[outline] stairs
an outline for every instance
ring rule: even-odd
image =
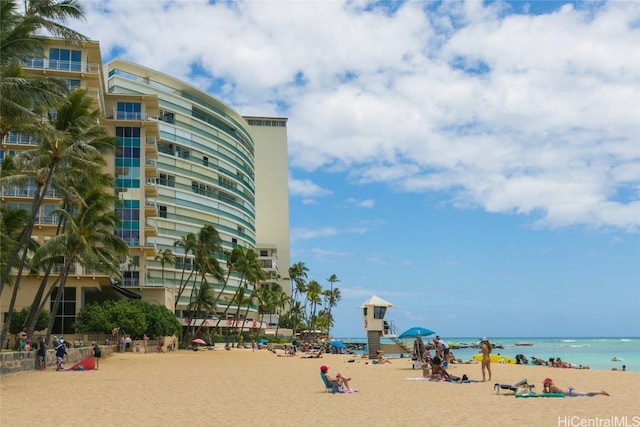
[[[394,336],[388,336],[386,337],[392,340],[392,341],[407,353],[411,354],[413,350],[409,348],[406,344]]]

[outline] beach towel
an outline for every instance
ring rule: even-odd
[[[71,367],[65,370],[69,371],[90,370],[96,369],[95,368],[95,364],[94,357],[92,356],[88,356],[77,363],[71,366]]]

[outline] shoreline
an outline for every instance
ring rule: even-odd
[[[374,365],[369,360],[346,355],[325,354],[321,359],[307,359],[296,356],[282,357],[265,350],[235,349],[228,351],[218,349],[213,351],[179,351],[157,354],[117,353],[102,359],[98,370],[81,372],[30,371],[0,377],[0,425],[18,425],[37,410],[38,425],[80,426],[91,422],[110,427],[130,422],[140,426],[179,425],[189,422],[226,426],[249,423],[263,423],[287,426],[315,425],[322,416],[333,424],[355,426],[384,425],[385,420],[401,427],[432,420],[438,425],[447,424],[463,426],[482,425],[557,426],[559,417],[577,416],[586,419],[625,416],[630,420],[639,414],[636,397],[640,395],[640,373],[568,369],[492,364],[493,381],[460,384],[414,380],[421,376],[421,370],[414,370],[410,359],[392,359],[392,364]],[[607,390],[611,397],[544,399],[518,399],[503,393],[495,394],[494,383],[514,384],[526,377],[539,393],[545,377],[552,377],[560,387],[574,387],[580,392]],[[360,391],[349,394],[327,394],[319,376],[319,365],[328,365],[330,376],[339,372],[352,379],[350,386]],[[451,375],[482,379],[480,364],[451,364],[448,370]]]

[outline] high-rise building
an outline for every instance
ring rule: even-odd
[[[211,225],[218,231],[224,252],[240,246],[257,251],[271,282],[280,281],[283,290],[288,293],[289,233],[286,118],[244,118],[218,99],[182,81],[143,66],[117,59],[102,67],[99,42],[83,42],[81,46],[72,47],[52,38],[45,57],[25,59],[23,66],[28,74],[54,76],[66,80],[70,88],[86,88],[103,114],[102,123],[117,140],[116,156],[108,160],[108,171],[114,176],[116,194],[120,202],[118,212],[123,221],[116,233],[128,243],[129,253],[120,266],[123,280],[115,281],[109,277],[77,268],[72,283],[67,283],[63,297],[64,304],[54,331],[68,333],[78,311],[86,303],[112,297],[115,293],[156,302],[176,311],[177,317],[191,317],[187,312],[194,280],[194,255],[179,243],[191,233],[197,237],[205,225]],[[234,304],[226,307],[240,285],[251,292],[253,287],[234,272],[225,286],[214,282],[214,290],[223,293],[212,316],[225,314],[222,322],[203,319],[197,320],[208,326],[234,326],[226,321],[240,309]],[[60,199],[53,193],[43,206],[34,235],[41,241],[56,232],[47,214],[57,207]],[[31,185],[3,190],[2,203],[10,207],[28,207]],[[11,155],[38,143],[18,134],[9,134],[1,144],[0,156]],[[29,306],[37,281],[28,279],[23,282],[16,307]],[[240,310],[246,329],[256,326],[258,307],[254,305]],[[3,292],[0,304],[3,314],[8,308],[8,299]],[[175,264],[161,259],[170,250],[175,258]],[[219,261],[225,266],[224,254],[219,254]],[[276,322],[272,315],[267,321]]]

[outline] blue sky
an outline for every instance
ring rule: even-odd
[[[640,2],[478,2],[257,1],[241,2],[117,0],[87,2],[87,21],[73,27],[101,43],[105,61],[115,55],[178,77],[222,99],[243,115],[288,117],[292,262],[303,261],[309,269],[309,277],[328,287],[327,276],[338,275],[342,299],[335,311],[334,337],[364,336],[359,305],[374,294],[395,304],[387,316],[401,330],[424,325],[444,337],[513,336],[640,336],[640,85]]]

